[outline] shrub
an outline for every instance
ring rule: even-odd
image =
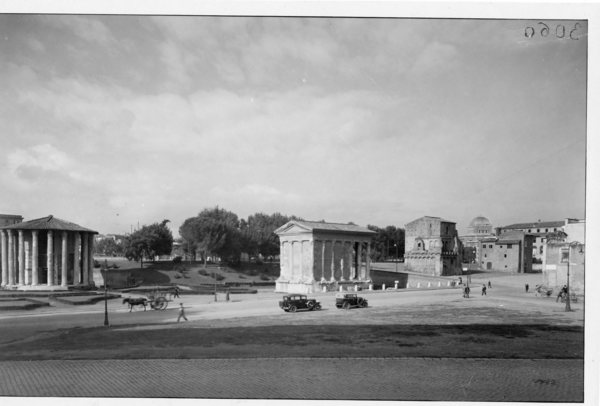
[[[215,279],[218,281],[224,280],[225,278],[226,277],[220,274],[215,274]]]
[[[264,274],[261,274],[260,277],[261,280],[265,281],[269,281],[270,279],[270,277]]]
[[[173,261],[174,264],[178,264],[182,262],[182,258],[181,256],[177,256],[175,257],[174,257],[172,261]]]
[[[100,268],[101,266],[99,262],[100,261],[94,260],[93,263],[93,267],[96,268]]]
[[[204,276],[208,276],[208,272],[205,269],[202,269],[198,270],[198,272],[199,274]]]
[[[174,276],[175,279],[179,279],[183,276],[179,273],[176,273]]]
[[[237,276],[241,279],[245,279],[247,278],[243,275],[241,274]]]

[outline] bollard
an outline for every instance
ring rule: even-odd
[[[382,290],[385,291],[386,289],[386,285],[384,284],[382,284]]]
[[[343,290],[343,286],[339,286],[339,291],[342,292]]]
[[[355,284],[354,287],[355,292],[358,292],[358,285]]]
[[[325,285],[323,285],[322,290],[323,292],[327,292],[327,286]]]
[[[416,287],[419,288],[420,288],[421,283],[419,282],[418,282]]]
[[[428,282],[428,283],[427,287],[430,288],[431,288],[431,282]]]
[[[398,287],[399,281],[395,281],[394,288],[397,289],[398,289]]]
[[[438,287],[441,287],[441,281],[438,281]]]
[[[373,284],[369,284],[369,290],[372,291],[373,289]]]
[[[449,280],[447,283],[448,288],[449,287],[451,286],[451,282]]]

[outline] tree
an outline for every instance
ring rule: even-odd
[[[278,238],[274,231],[291,220],[301,220],[294,216],[289,216],[276,213],[270,215],[263,213],[256,213],[248,217],[248,221],[241,221],[241,228],[243,240],[243,249],[250,254],[257,255],[261,255],[265,257],[279,254],[280,246]]]
[[[373,237],[372,244],[371,257],[374,262],[383,261],[387,260],[390,257],[397,259],[404,256],[405,233],[404,229],[393,226],[392,225],[382,228],[372,225],[368,225],[367,228],[376,232],[375,236]]]
[[[208,253],[230,258],[237,255],[238,261],[241,248],[240,233],[239,227],[240,223],[236,214],[220,208],[218,206],[212,209],[205,209],[196,216],[186,219],[180,228],[179,232],[184,241],[196,249],[202,251],[205,269]]]
[[[143,267],[143,258],[153,258],[158,255],[167,255],[171,253],[173,242],[173,238],[172,233],[167,226],[168,220],[164,219],[161,223],[156,223],[143,227],[125,238],[125,256],[130,260],[140,261],[140,267]]]

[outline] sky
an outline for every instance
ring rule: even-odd
[[[257,212],[293,215],[311,220],[401,227],[420,216],[437,216],[455,222],[463,233],[473,217],[484,215],[495,225],[585,217],[586,144],[587,24],[584,20],[547,20],[549,35],[542,36],[540,20],[158,16],[110,15],[34,15],[0,14],[0,214],[21,214],[27,221],[51,214],[103,233],[127,233],[139,226],[168,219],[176,237],[182,221],[216,205],[245,218]]]

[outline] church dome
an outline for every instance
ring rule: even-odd
[[[489,219],[483,216],[477,216],[470,222],[469,227],[470,232],[474,234],[491,234],[493,227]]]
[[[483,226],[490,226],[492,225],[489,219],[483,216],[478,216],[474,218],[473,218],[469,225],[471,228]]]

